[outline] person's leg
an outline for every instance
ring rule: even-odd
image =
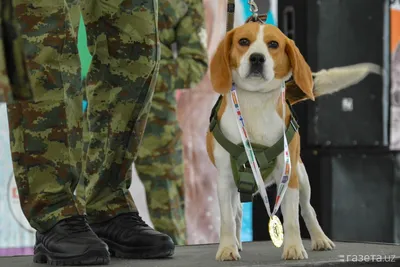
[[[64,99],[64,91],[79,91],[80,81],[76,73],[79,69],[79,59],[74,48],[75,44],[74,40],[67,29],[66,17],[63,0],[55,0],[45,5],[40,1],[16,0],[16,14],[21,26],[21,32],[24,44],[28,69],[36,101],[24,102],[8,105],[8,114],[12,156],[14,167],[14,172],[18,188],[22,209],[31,226],[41,232],[48,230],[61,220],[79,214],[74,202],[71,190],[77,182],[78,175],[69,157],[67,117]],[[61,68],[60,64],[67,61],[77,70]]]
[[[75,39],[71,27],[72,16],[79,11],[78,7],[70,5],[71,13],[65,12],[69,10],[64,6],[67,1],[62,0],[42,1],[16,0],[16,14],[20,24],[29,75],[34,92],[35,102],[20,102],[8,106],[8,114],[12,156],[14,171],[22,209],[31,226],[37,230],[34,257],[34,262],[69,265],[109,262],[109,258],[106,246],[88,227],[75,204],[73,193],[80,174],[78,154],[80,139],[79,127],[73,121],[69,121],[73,108],[66,109],[65,95],[71,95],[72,99],[79,98],[80,84],[79,72],[80,68]],[[88,251],[94,255],[83,255]],[[75,241],[79,239],[80,245]]]
[[[110,247],[110,252],[117,256],[133,258],[142,258],[168,256],[173,253],[174,247],[169,237],[152,230],[141,221],[136,212],[136,208],[129,189],[131,179],[127,173],[135,158],[144,130],[158,72],[159,52],[157,21],[158,5],[156,0],[85,0],[82,10],[87,32],[89,49],[93,57],[91,67],[87,76],[86,98],[88,102],[86,117],[88,127],[87,137],[88,143],[84,145],[83,171],[86,212],[92,228]],[[96,10],[88,13],[87,10]]]
[[[176,116],[176,108],[175,91],[170,90],[165,92],[158,86],[153,98],[151,109],[142,143],[139,149],[138,157],[135,161],[135,166],[139,177],[142,181],[145,187],[148,206],[151,219],[156,229],[169,235],[177,245],[185,245],[186,233],[184,207],[184,199],[183,174],[184,170],[183,161],[181,136],[182,132],[178,124]]]
[[[151,27],[143,27],[154,20],[150,11],[142,12],[135,10],[140,8],[140,1],[121,1],[89,0],[82,4],[82,11],[88,39],[88,48],[93,57],[85,83],[86,98],[88,103],[84,118],[83,173],[82,177],[85,195],[86,211],[90,222],[99,222],[108,220],[122,213],[137,211],[127,186],[131,179],[124,177],[128,169],[127,162],[132,161],[140,141],[140,124],[146,121],[145,107],[151,96],[151,89],[152,78],[156,71],[157,65],[156,57],[152,59],[156,44],[139,44],[147,39],[151,42],[151,38],[155,38],[155,30]],[[142,21],[142,32],[137,32],[141,40],[129,40],[135,32],[124,32],[124,26],[127,30],[128,25],[137,27],[139,13],[148,14],[149,21]],[[120,20],[131,18],[134,24],[123,25],[119,25]],[[139,57],[145,58],[144,63],[139,62]],[[137,2],[136,6],[132,6],[131,2]],[[95,10],[87,13],[86,10]]]

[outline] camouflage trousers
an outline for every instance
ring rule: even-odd
[[[17,17],[21,24],[21,32],[27,59],[27,65],[34,92],[35,102],[20,102],[8,106],[11,146],[14,171],[23,212],[33,227],[42,232],[47,230],[60,220],[78,214],[86,213],[90,222],[105,221],[119,214],[137,210],[129,191],[130,177],[126,175],[135,158],[144,130],[158,72],[159,58],[159,49],[157,23],[158,9],[157,0],[15,0]],[[93,58],[84,86],[81,80],[80,65],[76,41],[81,10],[84,18],[88,39],[88,47]],[[83,94],[88,102],[87,111],[83,115],[82,106]]]
[[[182,132],[179,126],[176,116],[176,109],[175,90],[164,91],[157,86],[154,95],[142,144],[139,149],[138,157],[135,161],[136,169],[139,177],[143,183],[145,188],[150,217],[156,229],[169,235],[177,245],[184,245],[186,240],[186,234],[184,204],[184,184],[183,148],[181,140]]]

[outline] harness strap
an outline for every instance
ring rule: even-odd
[[[247,156],[243,147],[235,144],[228,140],[223,134],[218,121],[217,116],[217,112],[220,106],[222,96],[220,96],[212,112],[210,120],[210,130],[213,134],[215,138],[218,142],[230,155],[243,164],[247,161]],[[261,158],[262,161],[268,162],[268,159],[273,159],[277,157],[282,151],[284,140],[282,135],[280,140],[271,147],[264,151],[264,155],[265,159]],[[290,120],[289,126],[286,131],[287,140],[290,142],[299,128],[298,124],[295,117],[294,111],[290,104],[288,103],[290,109],[292,113]],[[260,145],[254,144],[255,148],[260,147],[258,148],[264,147]],[[263,164],[260,161],[259,164]],[[259,166],[262,167],[262,165]]]
[[[242,202],[252,202],[252,195],[256,192],[257,188],[256,182],[251,171],[251,169],[248,165],[248,159],[244,148],[242,144],[238,145],[234,144],[224,136],[220,127],[217,116],[217,112],[222,102],[222,96],[220,96],[212,111],[210,119],[210,130],[217,141],[231,156],[232,171],[234,172],[234,179],[240,193]],[[264,178],[271,173],[276,162],[276,158],[282,153],[284,144],[283,135],[280,140],[270,147],[263,146],[258,144],[251,144],[254,149],[255,155]],[[300,127],[299,126],[296,120],[294,112],[291,105],[287,102],[291,111],[290,123],[285,132],[289,144]]]
[[[237,160],[240,165],[246,164],[247,160],[247,156],[243,147],[235,144],[228,140],[223,134],[219,124],[216,120],[213,120],[215,125],[211,131],[218,142],[231,156]],[[276,158],[282,151],[284,140],[282,136],[281,139],[271,147],[264,150],[262,154],[256,153],[261,157],[257,157],[257,161],[259,162],[260,168],[268,164],[271,160]],[[291,117],[289,126],[286,131],[286,134],[288,142],[292,140],[299,127],[296,121],[292,115]],[[262,146],[255,144],[251,146],[258,147]]]

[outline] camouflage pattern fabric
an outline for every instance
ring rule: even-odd
[[[60,220],[78,214],[87,213],[89,222],[101,222],[122,213],[137,210],[129,191],[130,179],[126,174],[136,155],[144,129],[157,77],[159,62],[159,48],[157,27],[158,5],[157,0],[23,0],[14,0],[16,4],[16,15],[21,24],[21,32],[27,57],[27,64],[36,101],[22,101],[8,106],[12,156],[21,205],[25,215],[33,227],[42,232],[47,230]],[[76,39],[80,16],[81,9],[86,24],[89,48],[93,58],[86,82],[82,85]],[[88,99],[88,107],[86,113],[81,112],[83,94]],[[76,188],[77,197],[73,196]]]
[[[19,100],[33,100],[33,94],[29,82],[23,50],[22,40],[19,34],[18,25],[15,16],[15,12],[12,0],[2,0],[0,4],[0,102],[13,103],[14,99]]]
[[[206,45],[206,37],[203,0],[187,0],[183,1],[159,0],[159,23],[161,50],[160,72],[142,145],[139,150],[139,155],[135,163],[138,174],[145,187],[150,217],[156,229],[169,235],[177,245],[184,245],[186,238],[183,177],[184,172],[181,137],[182,133],[179,127],[176,115],[176,108],[175,89],[193,88],[201,81],[207,70],[208,65]],[[171,48],[176,43],[176,52]]]

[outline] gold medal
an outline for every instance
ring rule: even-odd
[[[284,237],[282,224],[281,223],[279,219],[276,215],[275,215],[271,217],[268,225],[269,229],[269,233],[272,241],[275,246],[279,248],[280,247],[282,246]]]

